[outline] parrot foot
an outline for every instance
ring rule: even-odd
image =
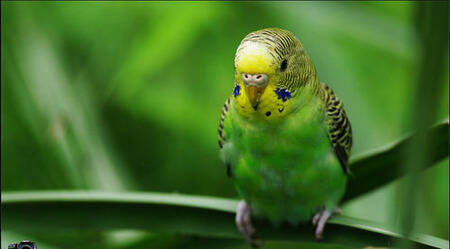
[[[249,205],[244,201],[243,200],[238,203],[236,215],[236,225],[239,230],[246,239],[249,244],[254,248],[259,248],[259,246],[255,243],[254,238],[254,236],[256,231],[252,224],[251,219],[251,209]]]
[[[312,220],[312,224],[316,227],[315,234],[316,239],[322,239],[322,234],[324,230],[325,226],[326,223],[331,216],[332,215],[338,214],[338,215],[342,213],[341,209],[337,208],[331,213],[325,209],[321,211],[314,216]]]

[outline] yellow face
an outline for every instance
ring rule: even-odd
[[[235,108],[240,114],[246,117],[257,116],[267,120],[272,120],[284,116],[289,110],[291,102],[291,94],[285,89],[281,89],[277,86],[279,81],[280,67],[280,62],[275,59],[272,52],[265,46],[257,42],[247,42],[245,46],[241,46],[238,50],[235,60],[235,80],[236,84],[233,93],[235,101]],[[262,81],[258,81],[259,76],[264,77]],[[250,76],[255,81],[248,80]]]

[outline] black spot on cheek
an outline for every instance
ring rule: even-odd
[[[271,112],[269,111],[265,113],[266,116],[270,116],[271,114]]]
[[[280,113],[284,111],[284,107],[280,108],[278,108],[278,110]]]

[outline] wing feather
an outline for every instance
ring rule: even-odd
[[[223,106],[219,122],[218,129],[218,140],[219,148],[222,149],[226,139],[224,135],[224,122],[227,115],[229,111],[231,99],[228,97]],[[227,169],[227,173],[228,177],[231,177],[232,173],[231,172],[231,166],[228,162],[226,165]]]
[[[347,174],[349,173],[348,162],[349,157],[351,152],[352,142],[352,132],[351,125],[344,109],[343,104],[338,98],[330,87],[321,82],[322,98],[325,104],[328,123],[328,128],[329,137],[335,153],[339,161],[344,172]]]

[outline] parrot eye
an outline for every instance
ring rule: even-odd
[[[288,60],[284,59],[281,64],[281,71],[285,71],[287,68],[287,61]]]

